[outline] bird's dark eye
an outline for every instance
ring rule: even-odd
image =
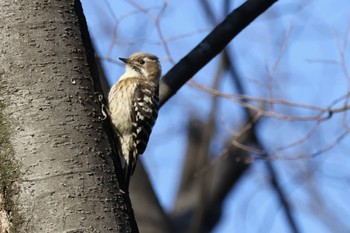
[[[142,65],[145,64],[145,61],[141,59],[140,61],[139,59],[139,63]]]

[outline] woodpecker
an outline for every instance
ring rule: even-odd
[[[158,58],[154,55],[142,52],[137,52],[132,54],[129,58],[118,58],[126,64],[125,72],[111,88],[108,97],[108,105],[112,123],[120,144],[120,152],[125,178],[125,183],[128,187],[131,175],[133,174],[138,158],[145,150],[148,143],[151,132],[158,115],[159,103],[159,81],[161,74],[161,66]]]

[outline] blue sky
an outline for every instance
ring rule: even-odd
[[[344,71],[344,67],[350,67],[349,47],[345,42],[349,41],[350,15],[350,2],[346,0],[306,0],[302,1],[284,0],[277,3],[248,27],[232,41],[228,47],[234,58],[237,69],[250,96],[279,99],[316,106],[326,107],[337,98],[349,92],[350,81]],[[118,57],[128,57],[133,51],[147,51],[159,55],[165,73],[173,66],[166,51],[166,45],[175,64],[208,34],[213,28],[197,1],[167,1],[168,5],[160,19],[160,28],[166,42],[165,47],[155,26],[154,18],[164,4],[162,0],[139,1],[91,1],[83,0],[83,4],[91,35],[99,55],[117,60]],[[273,162],[277,170],[282,184],[295,210],[294,213],[302,232],[329,232],[334,221],[329,223],[324,219],[334,219],[340,222],[338,232],[350,232],[350,222],[341,216],[349,216],[350,211],[347,207],[350,197],[349,170],[345,164],[349,164],[349,139],[345,138],[333,148],[312,159],[308,156],[292,160],[280,159]],[[190,85],[185,85],[161,110],[148,147],[142,159],[148,169],[153,185],[164,208],[170,210],[174,202],[186,145],[186,127],[189,115],[195,113],[204,120],[209,116],[211,95]],[[256,161],[251,169],[225,201],[224,216],[214,232],[218,233],[235,232],[289,232],[283,211],[268,181],[268,176],[263,161]],[[316,125],[316,121],[290,121],[267,117],[262,119],[259,125],[259,133],[264,145],[270,152],[274,152],[276,148],[299,139]],[[340,113],[333,116],[331,120],[322,122],[310,138],[297,146],[284,151],[277,155],[293,158],[304,154],[309,155],[332,144],[346,130],[342,122],[349,122],[347,115]],[[218,128],[214,142],[210,148],[213,153],[218,152],[222,149],[223,141],[231,135],[242,123],[243,115],[240,106],[225,99],[221,99],[217,117]],[[218,60],[215,59],[194,76],[194,80],[206,86],[211,86]],[[105,61],[103,63],[109,81],[112,85],[124,71],[123,66]],[[288,115],[316,115],[315,111],[276,105],[273,110]],[[231,94],[237,92],[226,74],[218,90]],[[224,19],[225,15],[221,13],[222,1],[211,1],[218,20]],[[129,2],[138,4],[148,10],[146,14]],[[230,11],[244,1],[233,1]],[[343,67],[340,62],[342,51],[344,55]],[[346,102],[342,101],[336,106],[341,107]],[[114,35],[117,39],[113,45]],[[268,85],[272,86],[272,92]]]

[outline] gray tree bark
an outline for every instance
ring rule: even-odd
[[[17,182],[20,189],[17,204],[24,221],[20,228],[19,232],[134,232],[138,229],[132,228],[133,214],[128,204],[129,197],[119,190],[110,153],[110,147],[99,119],[99,105],[94,94],[94,83],[90,73],[86,57],[86,50],[83,45],[79,28],[78,18],[74,9],[74,2],[70,0],[24,1],[26,0],[10,1],[0,0],[0,100],[4,101],[3,115],[7,119],[10,136],[10,143],[14,151],[12,159],[19,162],[21,175]]]

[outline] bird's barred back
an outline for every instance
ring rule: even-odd
[[[158,86],[148,82],[139,82],[135,90],[132,103],[133,103],[131,114],[132,125],[133,127],[132,133],[133,141],[134,145],[132,146],[137,149],[133,151],[134,156],[136,157],[144,152],[148,142],[151,132],[156,120],[158,115],[159,99],[159,93]]]

